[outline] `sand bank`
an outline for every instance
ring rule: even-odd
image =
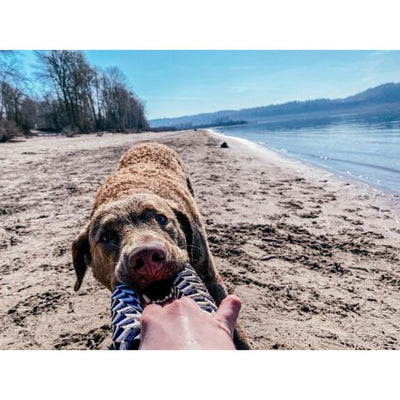
[[[73,291],[74,277],[70,251],[71,242],[87,218],[98,186],[115,167],[121,154],[134,143],[145,140],[156,140],[174,147],[181,155],[190,170],[198,204],[205,221],[213,254],[230,291],[240,296],[243,302],[241,321],[254,349],[371,349],[400,348],[400,274],[398,270],[400,239],[400,210],[397,197],[383,193],[366,185],[340,178],[330,172],[318,169],[241,140],[228,138],[229,149],[220,149],[221,138],[206,131],[189,131],[159,134],[86,136],[71,138],[36,138],[20,143],[7,143],[0,146],[2,173],[0,180],[0,211],[2,222],[0,229],[0,284],[1,306],[0,349],[105,349],[110,344],[109,293],[88,274],[79,293]]]

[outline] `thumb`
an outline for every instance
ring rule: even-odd
[[[236,323],[241,307],[241,301],[236,295],[230,295],[224,298],[219,307],[214,317],[218,322],[222,324],[223,327],[227,329],[231,337],[233,337],[233,333]]]

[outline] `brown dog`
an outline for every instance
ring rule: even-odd
[[[94,277],[111,291],[117,283],[127,283],[141,294],[143,302],[162,302],[168,298],[173,278],[187,261],[194,267],[218,305],[227,294],[226,290],[215,267],[199,212],[195,203],[194,196],[188,173],[177,153],[167,146],[155,143],[145,143],[134,146],[123,155],[116,170],[99,189],[95,201],[89,221],[72,245],[73,262],[77,278],[74,290],[79,290],[88,265],[92,267]],[[238,326],[234,334],[235,346],[239,349],[249,349],[247,339]]]

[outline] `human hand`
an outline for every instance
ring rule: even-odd
[[[183,297],[163,306],[155,304],[148,305],[143,312],[141,322],[141,341],[140,350],[185,350],[193,349],[216,350],[235,350],[232,338],[234,329],[239,313],[241,306],[241,300],[236,296],[230,295],[223,300],[214,316],[204,312],[191,298]]]

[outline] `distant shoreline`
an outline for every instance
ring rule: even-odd
[[[399,103],[400,105],[400,83],[395,83],[391,82],[368,89],[349,97],[332,99],[327,98],[313,99],[302,101],[292,101],[284,103],[257,106],[248,108],[220,110],[216,111],[178,117],[155,118],[148,121],[155,126],[180,126],[209,124],[219,118],[228,118],[238,120],[245,120],[251,123],[258,121],[274,120],[299,118],[328,117],[332,117],[344,115],[353,116],[370,119],[379,117],[386,121],[400,120]]]
[[[335,177],[345,182],[349,182],[353,185],[361,185],[366,188],[368,188],[372,197],[381,197],[386,198],[384,202],[389,202],[392,207],[400,207],[400,193],[397,192],[385,186],[381,186],[358,178],[357,177],[342,173],[332,168],[322,166],[296,157],[290,153],[286,153],[280,152],[264,144],[252,141],[245,138],[228,135],[224,133],[217,132],[212,129],[205,129],[211,134],[226,140],[233,140],[241,143],[261,153],[264,152],[264,156],[270,156],[271,153],[282,158],[282,159],[291,161],[314,169],[330,173]]]

